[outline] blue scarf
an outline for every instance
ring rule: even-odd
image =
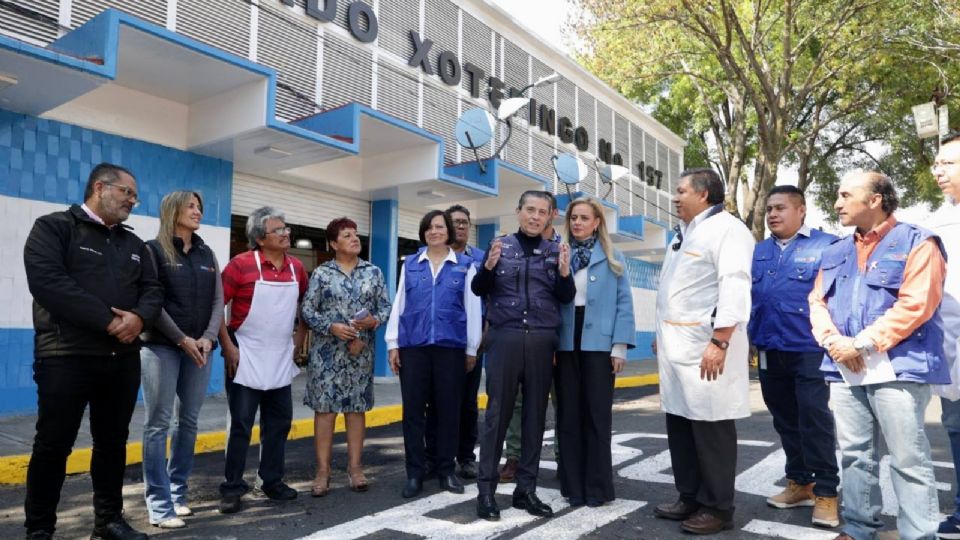
[[[571,263],[571,270],[575,273],[579,270],[588,266],[590,261],[592,251],[597,239],[596,231],[593,235],[581,241],[574,239],[571,242],[571,247],[573,251]]]

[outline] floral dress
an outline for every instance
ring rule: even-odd
[[[391,306],[383,274],[379,268],[361,259],[350,275],[345,274],[333,259],[317,267],[311,275],[308,290],[303,300],[301,311],[303,319],[314,333],[309,358],[304,404],[321,413],[346,413],[365,412],[373,408],[373,373],[375,330],[360,331],[360,337],[366,345],[358,356],[350,356],[347,342],[338,338],[329,330],[333,323],[347,323],[359,310],[366,309],[383,325],[389,317]]]

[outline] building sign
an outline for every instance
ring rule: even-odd
[[[443,83],[452,87],[460,85],[463,77],[468,77],[471,97],[481,98],[481,83],[485,82],[488,88],[486,98],[495,109],[504,97],[520,97],[520,89],[507,88],[503,80],[494,76],[488,77],[483,69],[469,62],[461,63],[455,52],[447,50],[440,52],[435,66],[430,62],[429,55],[434,44],[432,40],[421,36],[417,31],[409,30],[414,51],[408,62],[408,66],[421,69],[426,75],[438,76]],[[590,134],[584,126],[574,126],[570,116],[558,116],[556,110],[531,98],[528,108],[527,119],[530,125],[551,136],[557,136],[563,143],[572,144],[580,151],[590,151]],[[373,43],[377,38],[379,27],[376,15],[372,7],[364,1],[352,1],[348,8],[348,29],[355,39],[363,43]],[[336,16],[339,0],[307,0],[305,11],[307,15],[321,22],[332,22]],[[661,187],[663,172],[640,160],[636,166],[635,174],[650,186]],[[614,152],[610,141],[598,139],[596,157],[604,163],[623,166],[623,155]],[[282,4],[292,8],[295,4],[295,0],[279,0]]]

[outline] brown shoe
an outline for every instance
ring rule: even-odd
[[[817,526],[826,527],[837,527],[840,522],[838,508],[838,499],[836,496],[832,497],[825,497],[817,496],[815,500],[815,504],[812,516],[812,523]]]
[[[679,500],[673,503],[665,503],[657,505],[654,509],[654,515],[659,518],[667,519],[677,521],[684,521],[694,514],[699,508],[699,504],[687,502],[682,500]]]
[[[700,510],[680,524],[683,531],[695,534],[704,535],[714,534],[726,530],[731,530],[734,526],[733,519],[725,520],[705,510]]]
[[[855,540],[853,537],[845,533],[841,533],[836,537],[832,540]]]
[[[780,493],[766,499],[767,504],[773,507],[782,509],[806,506],[815,506],[815,497],[813,493],[813,483],[802,485],[797,483],[792,480],[788,480],[787,487]]]
[[[516,474],[519,464],[518,458],[509,457],[500,469],[500,474],[499,478],[501,482],[509,483],[515,481]]]

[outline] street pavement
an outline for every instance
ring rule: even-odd
[[[270,501],[257,491],[245,497],[243,512],[228,516],[217,513],[218,485],[222,475],[222,453],[199,455],[191,481],[191,506],[196,513],[186,529],[163,531],[147,524],[139,466],[128,466],[125,493],[127,520],[136,527],[164,540],[193,538],[279,540],[304,538],[323,539],[507,538],[559,540],[577,538],[616,539],[666,539],[686,537],[675,522],[656,519],[652,514],[654,505],[675,499],[662,415],[656,386],[617,389],[614,416],[614,463],[617,500],[601,508],[569,508],[559,495],[552,449],[552,423],[547,427],[538,494],[557,511],[552,519],[533,518],[522,511],[509,508],[512,483],[500,486],[498,501],[503,511],[501,522],[483,522],[475,517],[476,484],[469,484],[463,496],[439,491],[434,480],[427,483],[423,495],[407,501],[399,496],[404,481],[402,436],[399,423],[368,429],[363,462],[372,485],[368,493],[354,493],[347,488],[344,434],[336,435],[331,493],[317,500],[308,496],[314,461],[311,439],[289,441],[287,451],[287,481],[301,493],[297,500],[284,503]],[[814,528],[809,524],[811,509],[777,510],[766,506],[764,499],[782,488],[783,454],[755,381],[751,383],[753,417],[737,422],[739,446],[735,529],[717,536],[732,539],[778,538],[824,540],[835,537],[837,531]],[[70,475],[63,489],[58,538],[88,538],[92,522],[90,480],[87,474]],[[950,509],[953,473],[946,435],[939,423],[939,406],[935,399],[927,412],[927,430],[931,440],[942,509]],[[0,486],[0,539],[23,537],[23,486]],[[885,459],[880,475],[887,531],[881,535],[884,540],[895,538],[895,504]],[[252,482],[258,453],[254,446],[248,457],[248,480]]]

